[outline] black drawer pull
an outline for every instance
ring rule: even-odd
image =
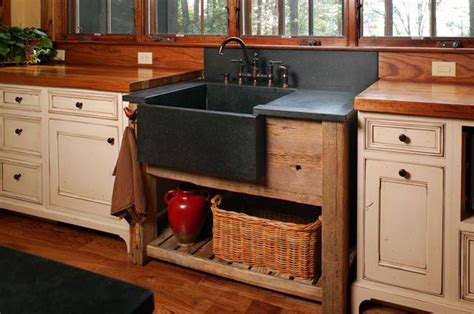
[[[83,103],[81,102],[76,102],[75,106],[77,107],[75,108],[82,109],[83,107]]]
[[[407,144],[410,142],[410,138],[404,134],[400,134],[399,136],[399,140],[404,143],[408,143]]]
[[[400,169],[399,171],[399,175],[404,178],[408,179],[410,176],[410,174],[404,169]]]
[[[20,181],[20,180],[22,176],[22,175],[23,174],[19,173],[17,174],[16,174],[13,176],[16,181]]]
[[[15,98],[15,101],[19,104],[22,102],[23,98],[18,96],[18,97]]]
[[[107,143],[111,144],[109,145],[114,145],[115,141],[115,139],[111,137],[107,139]]]
[[[17,135],[21,135],[23,131],[21,128],[17,128],[16,130],[15,128],[15,132]]]

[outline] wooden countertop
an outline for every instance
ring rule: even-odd
[[[111,66],[104,67],[92,66],[64,65],[42,65],[38,66],[24,66],[0,67],[0,83],[11,84],[16,84],[88,89],[126,93],[197,78],[202,75],[202,69],[182,69],[160,68],[146,68]]]
[[[449,118],[474,119],[474,85],[451,84],[437,83],[425,83],[403,82],[379,80],[355,98],[354,103],[354,109],[362,111],[414,115]]]

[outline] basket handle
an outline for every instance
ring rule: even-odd
[[[214,196],[211,200],[211,204],[216,206],[216,208],[217,206],[218,208],[221,203],[223,198],[222,195],[218,194]]]

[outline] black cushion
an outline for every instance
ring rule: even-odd
[[[125,313],[152,313],[154,308],[153,295],[152,291],[134,285],[36,256],[3,247],[0,247],[0,313],[112,313],[116,314]]]

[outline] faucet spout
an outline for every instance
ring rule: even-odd
[[[249,58],[245,42],[240,38],[238,37],[227,37],[222,43],[219,48],[219,55],[223,55],[224,54],[224,50],[227,44],[231,42],[235,42],[239,44],[242,49],[243,58],[247,64],[247,65],[251,65],[252,63]]]

